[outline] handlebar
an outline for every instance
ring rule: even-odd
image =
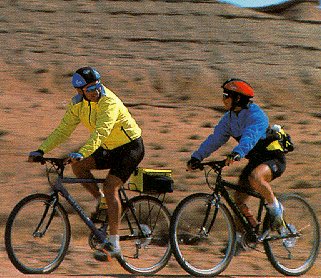
[[[59,158],[41,157],[29,157],[28,162],[35,162],[43,164],[47,163],[47,162],[53,165],[60,166],[64,166],[71,163],[72,159],[68,157],[64,158]]]
[[[212,168],[213,170],[217,171],[221,171],[226,165],[226,159],[217,161],[202,162],[200,163],[201,167],[200,168],[202,171],[204,168],[204,166],[208,166]]]
[[[60,158],[42,157],[29,157],[28,161],[31,162],[39,163],[43,165],[47,164],[50,164],[51,166],[52,167],[48,167],[50,165],[47,165],[47,171],[50,168],[54,168],[57,173],[62,174],[64,170],[66,165],[71,163],[71,162],[70,158]]]

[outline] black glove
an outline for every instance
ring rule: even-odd
[[[240,161],[241,159],[240,154],[239,154],[236,152],[231,152],[231,153],[227,155],[227,159],[234,161]]]
[[[187,166],[191,168],[193,170],[200,169],[201,167],[201,161],[199,159],[192,157],[191,158],[187,163]]]
[[[28,162],[40,162],[42,160],[44,153],[43,151],[38,149],[39,150],[33,151],[29,153]]]

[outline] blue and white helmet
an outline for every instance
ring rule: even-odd
[[[97,70],[91,67],[84,67],[80,68],[73,74],[72,79],[72,83],[73,87],[78,88],[82,88],[88,84],[96,81],[100,81],[101,76]]]

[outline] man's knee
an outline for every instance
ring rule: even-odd
[[[121,179],[114,175],[108,175],[104,184],[104,190],[107,194],[109,193],[118,192],[118,191],[123,184],[123,181]]]
[[[248,178],[251,185],[254,183],[258,183],[260,181],[261,177],[258,171],[254,170],[250,173],[250,174]]]
[[[92,176],[92,175],[89,169],[84,168],[80,163],[75,163],[73,164],[72,165],[72,170],[76,177],[81,178],[91,178]]]
[[[81,169],[77,164],[79,163],[75,163],[71,164],[71,165],[73,173],[77,176],[79,175],[80,172],[81,174]]]
[[[249,176],[249,181],[251,185],[256,184],[261,184],[265,182],[268,182],[272,180],[272,172],[268,165],[262,164],[261,164],[252,171]]]
[[[96,168],[94,160],[90,157],[81,161],[74,163],[71,165],[73,173],[78,177],[83,178],[90,178],[92,177],[91,170]]]

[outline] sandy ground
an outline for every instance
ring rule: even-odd
[[[1,157],[0,181],[1,187],[0,220],[0,276],[5,277],[21,276],[10,263],[4,250],[3,235],[7,216],[16,202],[30,193],[48,191],[41,166],[26,163],[27,154],[38,147],[40,143],[58,123],[70,99],[75,93],[70,84],[70,76],[76,68],[86,65],[95,66],[102,74],[104,83],[123,99],[142,128],[146,149],[146,156],[141,166],[172,169],[175,182],[175,192],[169,195],[166,202],[171,211],[184,196],[197,191],[207,191],[201,173],[186,173],[185,164],[190,155],[212,130],[222,113],[220,84],[229,77],[243,78],[252,84],[256,91],[255,102],[262,106],[273,123],[284,125],[296,144],[296,151],[288,155],[288,166],[285,174],[273,182],[273,188],[278,193],[289,191],[304,194],[320,216],[320,187],[320,160],[321,130],[320,126],[321,48],[320,34],[321,12],[315,3],[301,3],[285,11],[277,13],[264,13],[246,9],[241,9],[211,1],[113,1],[65,0],[39,1],[4,0],[0,4],[0,73],[0,151]],[[59,268],[52,276],[92,276],[131,277],[114,262],[108,264],[95,262],[86,243],[87,230],[77,219],[73,219],[73,232],[70,253]],[[222,277],[269,277],[280,276],[268,262],[264,254],[256,252],[249,252],[234,259]],[[89,134],[80,126],[69,141],[50,154],[54,156],[65,154],[80,147]],[[172,259],[167,267],[158,274],[162,277],[176,277],[187,276]],[[70,189],[89,212],[95,204],[78,186]],[[243,162],[225,172],[229,180],[235,180]],[[231,141],[211,158],[220,158],[236,144]],[[321,277],[321,263],[319,259],[308,275]]]

